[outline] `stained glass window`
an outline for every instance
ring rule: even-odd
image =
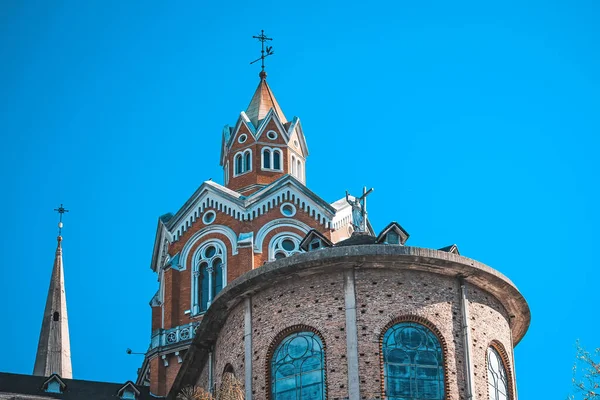
[[[278,346],[274,352],[271,361],[271,388],[272,400],[325,400],[325,371],[323,345],[318,335],[312,332],[303,331],[294,333],[286,337]]]
[[[499,354],[493,347],[489,347],[487,352],[488,366],[487,368],[488,372],[488,378],[489,400],[509,400],[508,391],[508,384],[506,370]]]
[[[394,325],[385,332],[382,345],[384,364],[385,392],[385,399],[392,400],[444,400],[444,385],[443,352],[439,341],[433,332],[423,325],[412,322],[402,322]]]

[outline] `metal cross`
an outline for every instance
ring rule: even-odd
[[[261,57],[251,62],[250,64],[253,64],[261,60],[261,64],[262,72],[264,72],[265,67],[264,63],[264,59],[269,56],[274,54],[272,48],[272,46],[267,46],[265,51],[265,42],[268,41],[272,41],[273,39],[268,37],[264,34],[264,30],[261,30],[261,34],[258,36],[253,36],[253,38],[258,39],[261,43]]]
[[[59,231],[59,236],[61,236],[61,231],[63,226],[62,219],[64,213],[68,212],[70,211],[64,208],[62,202],[61,205],[57,208],[53,210],[59,213],[59,221],[58,225]]]

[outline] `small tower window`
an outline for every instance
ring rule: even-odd
[[[209,242],[200,248],[196,256],[194,264],[193,283],[196,289],[193,299],[195,313],[206,311],[214,299],[226,284],[226,252],[224,248],[220,243],[214,242]]]
[[[279,150],[274,150],[273,153],[273,169],[277,170],[281,170],[281,151]]]
[[[53,321],[59,321],[59,312],[55,311],[53,314]]]
[[[235,158],[235,174],[238,175],[242,173],[243,160],[242,159],[242,154],[237,154]]]
[[[321,240],[317,239],[315,239],[310,243],[309,248],[310,251],[319,249],[321,246]]]
[[[487,352],[488,370],[488,384],[489,400],[504,400],[509,399],[508,380],[505,366],[500,355],[495,348],[489,347]]]
[[[291,171],[293,176],[296,176],[296,160],[295,156],[292,155],[291,161],[292,159],[291,166]]]
[[[268,169],[272,168],[271,167],[271,151],[268,149],[264,149],[263,152],[263,168]]]
[[[250,151],[246,151],[244,155],[244,171],[242,172],[246,172],[251,170],[251,153]]]

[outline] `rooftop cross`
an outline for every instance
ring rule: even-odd
[[[63,204],[62,204],[57,208],[53,210],[59,213],[59,221],[58,225],[59,231],[58,235],[61,236],[61,231],[63,226],[62,219],[64,213],[70,211],[63,207]]]
[[[253,36],[253,38],[258,39],[261,43],[261,57],[251,62],[250,64],[254,64],[260,60],[261,62],[261,72],[260,77],[261,75],[261,79],[265,73],[264,59],[269,56],[274,54],[271,46],[267,46],[265,50],[265,42],[274,40],[268,37],[264,34],[264,30],[261,30],[261,34],[258,36]]]
[[[352,207],[353,227],[354,225],[355,232],[360,232],[364,233],[367,232],[367,216],[366,197],[375,189],[371,188],[368,191],[366,187],[363,187],[363,193],[361,197],[355,197],[352,201],[347,190],[346,193],[346,200]]]

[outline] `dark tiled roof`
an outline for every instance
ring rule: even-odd
[[[460,255],[460,254],[459,250],[456,244],[451,244],[453,245],[446,246],[439,249],[438,249],[439,251],[450,252],[455,254]]]
[[[118,392],[127,383],[114,383],[69,379],[61,379],[66,385],[64,393],[46,393],[42,387],[48,377],[7,373],[0,373],[0,393],[9,393],[17,395],[15,399],[28,398],[17,396],[20,395],[39,396],[51,399],[78,400],[119,400]],[[142,400],[157,399],[157,397],[151,395],[147,386],[134,385],[140,393],[136,400]]]
[[[354,232],[350,238],[346,239],[335,244],[335,247],[347,246],[362,245],[376,244],[377,238],[369,234],[365,233],[360,233]]]

